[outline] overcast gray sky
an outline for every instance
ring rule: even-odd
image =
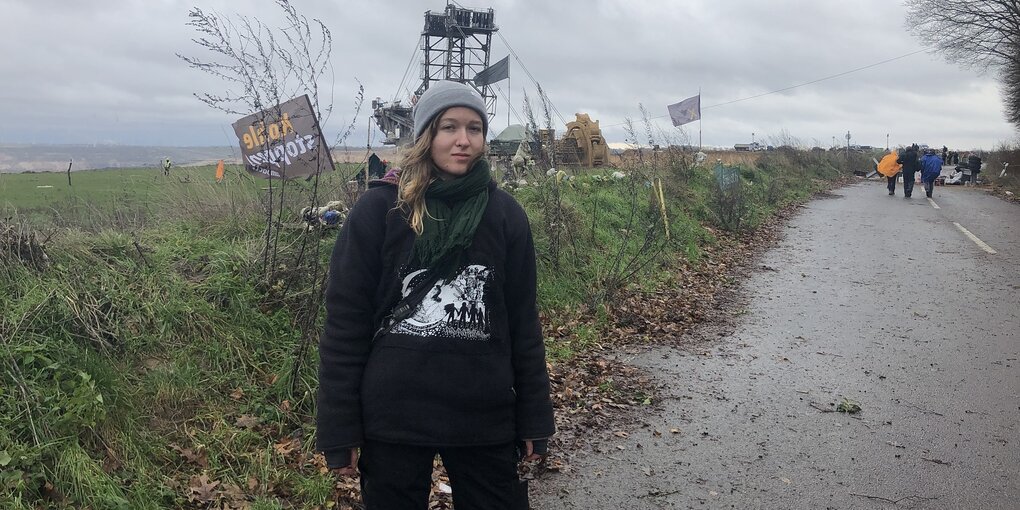
[[[848,130],[857,144],[880,146],[917,142],[963,149],[988,148],[1018,135],[1003,119],[1001,94],[995,75],[947,63],[939,56],[923,52],[839,77],[748,100],[722,104],[846,72],[924,49],[905,29],[905,8],[894,0],[829,1],[825,0],[464,0],[465,8],[493,8],[500,32],[567,121],[581,111],[600,121],[609,142],[623,142],[626,136],[620,122],[640,118],[639,103],[646,107],[661,129],[676,134],[666,116],[666,105],[702,92],[704,145],[724,146],[756,140],[774,141],[785,133],[810,146],[844,142]],[[186,23],[192,6],[227,16],[257,16],[278,27],[279,9],[272,0],[0,0],[6,46],[2,59],[0,143],[111,143],[135,145],[237,145],[229,125],[239,117],[212,110],[191,95],[196,92],[221,93],[227,85],[188,66],[174,55],[207,56],[191,39],[197,34]],[[325,126],[330,141],[354,115],[352,103],[359,79],[367,97],[350,145],[366,144],[370,98],[393,99],[418,40],[425,10],[442,11],[446,0],[292,0],[301,14],[322,20],[333,34],[332,76],[320,83],[326,100],[332,91],[335,109]],[[519,111],[524,90],[535,100],[535,87],[518,63],[511,58],[510,94],[513,106]],[[491,131],[497,133],[507,125],[505,80]],[[493,42],[492,62],[510,53],[498,36]],[[686,136],[697,144],[699,123],[685,125]],[[408,89],[417,87],[419,63],[415,62]],[[373,125],[373,143],[383,137]],[[554,115],[554,128],[564,128]]]

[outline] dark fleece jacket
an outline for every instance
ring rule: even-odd
[[[344,465],[343,455],[366,440],[425,446],[478,446],[549,437],[555,432],[543,341],[536,306],[536,271],[533,242],[526,214],[513,198],[490,182],[488,204],[470,247],[465,251],[458,276],[449,282],[439,281],[410,318],[398,323],[392,331],[374,340],[372,336],[399,297],[413,287],[420,268],[405,268],[415,236],[403,214],[395,208],[398,189],[390,183],[377,180],[352,209],[338,237],[332,257],[326,296],[326,321],[319,345],[320,358],[317,421],[317,445],[334,466]]]
[[[896,162],[902,165],[902,170],[905,175],[912,175],[921,169],[918,153],[915,149],[907,148],[900,156]]]

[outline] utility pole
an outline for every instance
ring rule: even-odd
[[[889,135],[887,132],[887,140],[886,149],[888,152],[889,148]]]
[[[370,178],[369,167],[369,160],[371,152],[372,121],[373,116],[368,116],[368,129],[367,133],[366,154],[364,175],[365,179],[365,188],[367,191],[368,187]]]
[[[847,142],[846,149],[846,156],[848,160],[849,158],[850,145],[851,135],[851,134],[849,130],[846,135]]]

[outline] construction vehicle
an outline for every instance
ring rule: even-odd
[[[588,113],[576,113],[574,121],[567,123],[563,138],[553,143],[556,164],[562,166],[577,166],[591,168],[607,165],[609,161],[609,151],[605,138],[602,136],[598,121],[592,121]],[[545,133],[545,137],[540,131],[540,138],[552,139],[551,133]]]

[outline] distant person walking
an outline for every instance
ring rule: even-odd
[[[982,159],[975,153],[971,153],[967,158],[967,166],[971,173],[971,180],[974,185],[978,184],[977,183],[978,175],[980,173],[982,165]]]
[[[914,144],[905,149],[900,155],[896,162],[902,165],[902,171],[904,190],[904,198],[911,198],[912,190],[915,183],[915,174],[920,168],[920,162],[918,156],[918,146]],[[891,190],[890,195],[895,193]]]
[[[921,162],[922,171],[921,178],[927,198],[931,198],[933,195],[934,182],[941,174],[943,159],[936,155],[935,149],[926,149],[924,157]]]
[[[165,159],[162,163],[164,176],[169,176],[170,170],[170,169],[172,165],[170,158],[165,158]]]
[[[947,160],[948,156],[948,148],[944,145],[942,149],[942,154],[941,158],[944,165],[949,163],[948,162]]]

